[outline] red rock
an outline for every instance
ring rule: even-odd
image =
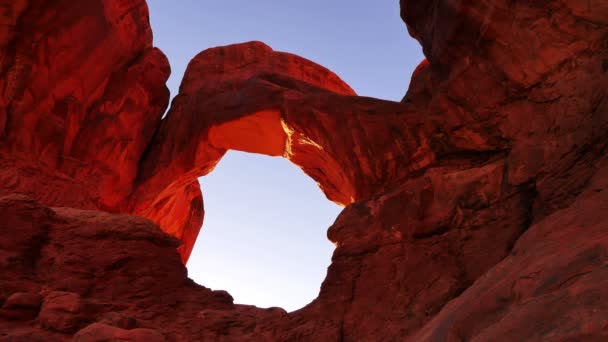
[[[501,341],[530,340],[538,341],[547,340],[597,341],[607,339],[608,310],[605,290],[608,283],[608,272],[605,266],[608,259],[608,217],[597,213],[605,213],[608,208],[608,166],[604,166],[595,176],[587,188],[569,208],[557,211],[533,226],[520,238],[509,255],[480,278],[460,296],[445,306],[442,311],[417,334],[411,337],[410,341],[442,341],[451,339]],[[547,322],[559,323],[554,325]]]
[[[417,341],[486,340],[564,341],[606,339],[606,202],[606,153],[608,146],[608,67],[606,5],[569,0],[558,2],[401,1],[401,14],[413,36],[421,42],[427,59],[415,70],[410,88],[401,103],[359,97],[331,71],[302,58],[253,42],[206,50],[193,59],[165,120],[160,118],[167,105],[168,62],[159,50],[154,49],[144,0],[87,0],[76,2],[31,0],[2,5],[0,34],[0,196],[0,302],[10,307],[9,297],[17,292],[46,294],[38,325],[0,317],[1,340],[64,340],[85,324],[98,322],[78,333],[79,337],[147,339],[233,341],[247,340],[346,341],[404,340]],[[347,206],[327,232],[336,249],[318,298],[298,312],[233,305],[231,295],[193,284],[184,266],[203,222],[202,194],[196,177],[210,173],[229,148],[287,158],[316,180],[329,199]],[[69,292],[64,301],[52,296],[58,291]]]
[[[137,323],[136,319],[116,312],[109,312],[102,317],[98,322],[119,328],[126,329],[133,329],[136,327]]]
[[[36,317],[40,308],[42,302],[42,298],[39,294],[33,293],[14,293],[6,300],[0,309],[0,316],[1,316],[7,319],[26,320],[32,319]]]
[[[77,342],[101,342],[126,341],[124,340],[143,342],[162,342],[166,341],[163,335],[151,329],[140,329],[126,330],[99,323],[95,323],[83,329],[77,333],[72,341]]]
[[[28,218],[38,213],[54,213],[28,222],[35,228],[30,231],[34,234],[43,226],[48,236],[43,245],[31,245],[30,253],[36,256],[36,267],[21,263],[0,266],[0,289],[10,286],[32,287],[39,284],[52,291],[43,292],[45,297],[38,319],[40,326],[34,327],[0,317],[0,332],[7,331],[14,337],[21,336],[23,331],[33,331],[29,336],[42,337],[42,340],[57,340],[66,333],[72,334],[88,323],[99,321],[120,325],[124,328],[142,328],[163,327],[167,333],[177,331],[184,321],[176,319],[178,312],[184,313],[188,311],[191,318],[204,308],[226,309],[233,306],[231,297],[199,286],[190,281],[176,249],[179,241],[163,233],[152,221],[139,217],[65,208],[50,209],[22,197],[0,198],[0,218],[9,220],[13,216]],[[172,310],[175,312],[158,315],[165,310]],[[126,321],[119,317],[128,317]]]
[[[66,333],[73,332],[81,325],[85,319],[84,315],[85,304],[78,294],[67,292],[55,291],[48,294],[45,298],[40,311],[39,320],[42,326],[47,329]]]
[[[102,208],[115,210],[130,192],[142,154],[153,134],[168,103],[168,92],[165,83],[169,75],[169,65],[162,52],[152,47],[152,37],[145,0],[88,0],[75,3],[62,0],[47,4],[40,1],[19,1],[4,5],[8,26],[2,25],[0,63],[0,130],[3,161],[9,165],[1,168],[0,177],[11,180],[2,190],[3,195],[13,192],[24,193],[49,205],[67,205],[79,208]],[[16,169],[34,170],[40,177],[14,175]],[[61,195],[69,187],[70,196]],[[47,179],[40,175],[49,173]]]
[[[42,298],[39,294],[33,293],[15,293],[8,298],[4,303],[2,307],[4,309],[12,310],[15,309],[35,309],[39,308],[42,302]]]
[[[299,57],[274,51],[261,43],[254,42],[205,50],[190,63],[178,95],[151,146],[142,166],[143,172],[134,197],[137,201],[134,212],[158,221],[154,212],[176,212],[175,206],[188,207],[181,201],[184,186],[189,187],[200,176],[210,172],[228,149],[285,157],[300,167],[316,181],[330,200],[345,205],[367,198],[387,188],[391,183],[427,168],[435,162],[438,153],[449,154],[467,151],[491,151],[502,148],[500,141],[486,134],[477,127],[470,127],[466,133],[459,135],[457,144],[453,144],[448,137],[440,135],[440,130],[463,124],[469,119],[441,115],[420,116],[401,104],[367,98],[356,98],[350,89],[333,74],[325,69]],[[183,220],[169,222],[165,215],[163,229],[174,236],[183,237],[181,230],[191,216],[180,211]],[[188,253],[181,256],[187,261]]]

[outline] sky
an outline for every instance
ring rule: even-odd
[[[317,296],[334,248],[326,236],[327,229],[334,221],[342,208],[326,199],[315,183],[296,166],[281,158],[230,151],[212,173],[200,179],[205,205],[205,220],[188,265],[189,276],[198,283],[215,290],[228,290],[238,304],[248,304],[264,307],[280,306],[290,311],[303,307]],[[262,41],[276,50],[294,53],[320,64],[334,71],[360,95],[399,101],[406,92],[412,72],[423,58],[419,44],[409,36],[399,14],[399,0],[310,0],[306,1],[272,0],[148,0],[155,45],[163,50],[170,60],[172,71],[168,84],[172,97],[176,95],[187,64],[196,54],[207,48],[255,40]]]

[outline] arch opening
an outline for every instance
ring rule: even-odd
[[[244,161],[256,157],[262,164],[277,163],[290,170],[286,174],[297,174],[316,197],[304,205],[321,204],[334,208],[335,212],[329,216],[333,221],[341,208],[332,202],[348,204],[367,194],[368,188],[388,178],[397,177],[400,171],[391,163],[384,168],[384,159],[396,159],[393,155],[373,155],[372,150],[358,147],[390,141],[407,155],[415,142],[387,138],[394,129],[383,126],[367,114],[372,107],[395,116],[403,110],[398,104],[361,98],[351,103],[355,92],[334,73],[307,60],[255,44],[242,48],[216,49],[214,53],[190,59],[207,46],[223,46],[237,42],[261,40],[280,50],[307,56],[340,73],[364,95],[400,100],[409,82],[407,70],[401,76],[393,72],[406,64],[417,65],[422,58],[418,44],[408,37],[394,8],[377,6],[354,13],[351,26],[336,28],[332,17],[344,17],[344,9],[357,10],[352,6],[338,6],[330,13],[325,2],[302,4],[315,19],[322,12],[326,20],[320,20],[315,27],[327,23],[322,35],[309,36],[310,47],[305,42],[310,21],[294,22],[295,18],[304,18],[302,10],[292,14],[293,5],[267,4],[272,10],[264,9],[265,4],[243,1],[240,6],[229,5],[227,12],[222,12],[222,5],[212,5],[195,2],[174,6],[161,1],[148,0],[156,44],[169,56],[173,71],[168,86],[175,97],[169,114],[164,118],[146,162],[150,171],[141,177],[142,183],[135,196],[138,200],[133,211],[158,223],[162,229],[181,240],[180,255],[187,261],[194,243],[196,248],[188,264],[191,276],[205,286],[229,291],[238,302],[261,306],[278,305],[291,310],[310,302],[316,295],[325,274],[325,266],[316,267],[322,274],[308,289],[312,295],[302,295],[298,304],[245,299],[232,286],[216,284],[209,274],[196,275],[197,255],[213,239],[207,235],[214,232],[213,220],[222,216],[213,206],[220,197],[212,192],[209,182],[223,174],[234,158]],[[386,40],[360,33],[372,32],[364,24],[377,30],[379,22],[388,24],[392,21],[374,19],[376,15],[383,18],[391,14],[395,15],[394,25],[381,30],[395,33]],[[325,238],[331,221],[309,225],[331,250],[335,247]],[[375,130],[368,132],[361,131],[361,121],[371,121]],[[206,210],[200,209],[201,193],[197,179],[200,174]],[[247,272],[247,265],[241,262],[231,273]],[[362,50],[361,38],[377,46]],[[273,13],[273,20],[259,20],[260,15]],[[232,269],[222,261],[214,264],[226,271]],[[298,196],[274,197],[282,203]],[[226,150],[239,150],[258,154],[230,152],[222,159]],[[280,34],[290,29],[287,42]],[[234,170],[244,172],[254,164]],[[243,26],[251,18],[252,28]],[[403,58],[412,59],[416,64],[404,62]],[[278,176],[274,170],[264,176]],[[205,221],[199,236],[203,213]],[[416,53],[408,55],[408,49],[414,49]],[[241,13],[233,9],[250,9]],[[404,37],[410,46],[402,45]],[[299,297],[292,290],[290,297]],[[330,38],[328,33],[340,33]],[[229,234],[230,229],[218,230]],[[329,255],[324,262],[329,266]],[[282,18],[288,22],[277,23]],[[245,255],[241,260],[250,261]],[[238,26],[238,32],[230,31]],[[296,218],[294,222],[306,222]]]
[[[224,157],[213,172],[199,179],[205,196],[205,222],[196,242],[188,263],[189,275],[195,281],[213,289],[228,291],[238,304],[250,304],[262,307],[278,306],[290,311],[301,308],[316,298],[330,262],[334,246],[326,237],[326,231],[340,212],[341,207],[327,200],[314,181],[287,159],[234,151],[230,151]]]

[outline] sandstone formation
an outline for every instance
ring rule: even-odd
[[[602,341],[608,339],[608,156],[608,5],[603,1],[415,1],[401,0],[401,15],[427,57],[414,72],[409,90],[401,103],[361,97],[330,71],[303,58],[254,42],[204,50],[192,60],[166,117],[168,61],[153,45],[145,0],[103,0],[63,1],[22,0],[0,3],[0,291],[0,341],[117,341],[548,341]],[[204,219],[203,200],[197,178],[210,172],[229,149],[286,157],[316,181],[329,199],[346,206],[327,234],[337,247],[318,298],[296,313],[234,304],[228,292],[209,290],[188,280],[185,265]]]

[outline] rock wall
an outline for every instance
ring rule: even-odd
[[[166,118],[168,63],[160,51],[154,49],[144,0],[43,1],[1,2],[0,57],[0,229],[0,339],[11,341],[61,340],[100,341],[127,339],[142,341],[531,341],[606,340],[608,328],[607,265],[608,259],[608,158],[608,5],[603,1],[401,1],[401,14],[412,36],[419,40],[427,57],[413,74],[411,86],[401,103],[359,97],[331,71],[297,56],[272,50],[262,43],[254,42],[205,50],[192,60]],[[229,294],[193,284],[184,267],[204,218],[198,177],[209,173],[228,149],[286,157],[317,181],[328,199],[346,206],[327,234],[337,247],[317,300],[295,313],[233,304]]]
[[[25,193],[49,205],[67,205],[78,208],[96,208],[121,212],[120,204],[132,191],[142,155],[153,135],[168,104],[169,96],[165,83],[170,73],[168,61],[161,51],[152,47],[152,37],[145,1],[104,0],[70,1],[32,1],[3,1],[2,6],[3,20],[11,24],[4,30],[0,68],[0,130],[2,149],[1,193]]]

